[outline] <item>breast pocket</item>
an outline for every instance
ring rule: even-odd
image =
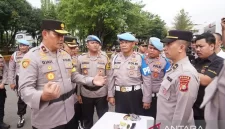
[[[97,68],[98,72],[99,73],[103,76],[105,76],[105,68],[106,68],[105,64],[97,64]]]
[[[141,76],[140,70],[138,66],[139,65],[127,65],[127,72],[129,73],[127,73],[129,77],[137,77]]]
[[[82,74],[84,75],[88,75],[90,67],[90,65],[88,64],[81,64]]]
[[[47,79],[49,81],[56,81],[57,79],[56,80],[57,75],[57,71],[56,67],[52,66],[43,66],[42,69],[42,73],[45,75],[43,77]]]
[[[66,64],[65,62],[65,66],[68,77],[71,77],[73,67],[74,67],[72,63],[71,62],[67,62]]]
[[[171,95],[171,91],[170,93],[171,88],[170,87],[172,86],[172,82],[170,82],[167,80],[163,80],[163,83],[162,81],[161,86],[159,91],[159,95],[163,97],[164,99],[169,100]]]

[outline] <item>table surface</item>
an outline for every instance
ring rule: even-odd
[[[153,126],[154,124],[154,119],[153,117],[141,116],[140,115],[141,119],[140,121],[133,121],[127,120],[123,120],[123,118],[126,114],[111,112],[106,112],[96,123],[91,129],[114,129],[114,124],[120,124],[120,122],[124,122],[128,124],[132,125],[132,123],[136,123],[136,125],[135,129],[147,129]],[[124,127],[124,128],[121,129],[128,129]]]

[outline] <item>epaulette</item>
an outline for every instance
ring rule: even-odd
[[[33,52],[34,52],[38,50],[40,50],[40,48],[39,47],[35,47],[30,50]]]

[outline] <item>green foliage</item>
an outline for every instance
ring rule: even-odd
[[[185,30],[189,31],[192,30],[193,26],[193,24],[191,20],[191,18],[188,13],[187,11],[186,13],[184,9],[181,9],[179,13],[175,16],[173,25],[174,27],[174,29],[181,30]]]

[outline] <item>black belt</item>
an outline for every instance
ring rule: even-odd
[[[58,98],[50,101],[49,104],[49,105],[53,103],[61,101],[65,101],[67,99],[72,95],[75,93],[75,89],[72,90],[62,95]]]
[[[83,85],[84,88],[90,91],[95,91],[99,90],[102,86],[96,86],[92,87],[85,85]]]

